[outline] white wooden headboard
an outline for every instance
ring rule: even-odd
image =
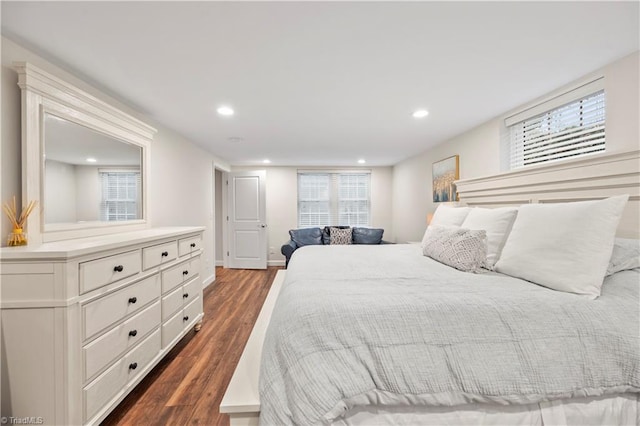
[[[535,203],[551,203],[602,199],[616,195],[629,194],[630,197],[618,228],[618,237],[640,238],[640,150],[629,152],[599,155],[577,160],[556,163],[549,165],[527,168],[492,176],[460,180],[456,184],[461,203],[471,206],[494,207]]]

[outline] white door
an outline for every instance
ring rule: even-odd
[[[228,267],[242,269],[267,269],[267,236],[265,190],[266,172],[262,170],[253,172],[233,172],[228,174],[228,234],[229,238],[228,247]]]

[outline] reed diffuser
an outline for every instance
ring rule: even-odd
[[[23,208],[19,216],[18,213],[16,203],[16,198],[14,195],[12,203],[6,202],[3,205],[3,209],[11,222],[13,230],[9,235],[7,239],[7,246],[26,246],[28,241],[27,236],[23,231],[27,219],[35,207],[38,201],[30,201],[27,207]]]

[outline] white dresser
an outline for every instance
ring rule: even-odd
[[[43,244],[36,248],[4,248],[0,250],[1,358],[1,416],[14,423],[27,419],[33,423],[72,425],[99,423],[194,325],[198,328],[203,315],[200,266],[203,228],[197,227],[153,229]]]

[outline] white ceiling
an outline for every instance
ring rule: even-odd
[[[639,2],[448,2],[41,2],[2,2],[2,33],[177,131],[233,164],[258,164],[267,157],[276,165],[355,165],[358,158],[365,158],[368,165],[390,165],[416,154],[632,52],[639,49]],[[222,103],[234,107],[237,115],[225,119],[214,112]],[[427,108],[431,114],[421,121],[410,117],[413,109]]]

